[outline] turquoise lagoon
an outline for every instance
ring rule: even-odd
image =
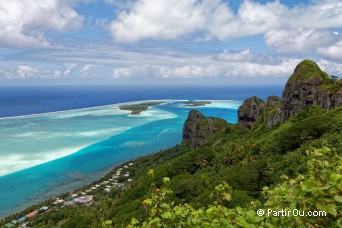
[[[152,107],[138,115],[130,115],[128,111],[119,110],[118,105],[113,105],[83,109],[0,119],[0,218],[21,210],[33,204],[92,182],[102,176],[114,166],[125,161],[163,149],[171,147],[181,142],[183,124],[191,107],[187,107],[180,101],[167,100],[164,104]],[[221,117],[231,123],[237,123],[237,109],[242,102],[236,101],[220,101],[214,100],[212,104],[194,108],[209,116]]]

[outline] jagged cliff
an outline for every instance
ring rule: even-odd
[[[224,120],[220,119],[211,117],[205,117],[203,114],[196,110],[191,110],[188,115],[188,117],[184,124],[183,129],[183,142],[188,142],[193,150],[204,144],[207,137],[218,131],[224,127],[226,127],[220,123]]]
[[[258,121],[264,121],[268,127],[275,125],[281,122],[282,117],[281,106],[282,102],[280,97],[276,96],[269,96],[266,101],[266,102],[259,98],[254,96],[245,100],[238,110],[238,124],[241,128],[245,128],[249,129],[253,127],[254,124]]]
[[[285,122],[289,118],[293,116],[304,108],[315,105],[320,106],[326,110],[328,110],[342,104],[342,90],[341,81],[331,78],[324,72],[323,72],[315,62],[308,60],[304,60],[296,66],[294,72],[287,82],[281,98],[273,96],[269,97],[266,102],[262,101],[260,98],[254,97],[246,99],[238,111],[238,119],[240,127],[250,129],[258,121],[264,121],[269,128],[281,122]]]
[[[256,121],[261,117],[264,111],[264,107],[263,105],[264,101],[259,98],[255,96],[254,96],[245,100],[238,110],[238,111],[239,122],[238,123],[240,127],[245,128],[251,128]]]
[[[298,112],[304,108],[310,106],[314,105],[318,105],[327,110],[331,107],[331,100],[330,91],[328,86],[322,86],[330,84],[330,79],[328,75],[320,69],[316,63],[308,60],[305,60],[298,64],[295,69],[294,72],[287,82],[283,94],[282,117],[282,122],[289,118],[293,116]]]

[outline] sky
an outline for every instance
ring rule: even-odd
[[[193,85],[250,86],[275,85],[283,84],[292,73],[296,65],[303,59],[310,59],[316,61],[322,69],[331,75],[342,76],[342,0],[278,0],[274,1],[260,0],[18,0],[0,1],[0,85],[127,85]]]

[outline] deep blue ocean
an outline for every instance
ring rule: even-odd
[[[264,100],[270,95],[276,95],[280,96],[284,87],[250,87],[246,88],[242,87],[174,87],[128,86],[29,86],[10,86],[6,87],[0,87],[0,117],[16,116],[23,115],[50,112],[99,106],[131,101],[167,99],[218,100],[243,100],[248,97],[253,96],[258,96]]]
[[[237,122],[237,106],[247,97],[256,95],[264,99],[269,95],[280,95],[282,88],[231,88],[217,87],[213,88],[195,87],[180,87],[176,88],[164,87],[100,86],[73,86],[57,87],[48,86],[44,87],[0,87],[0,117],[20,116],[25,115],[70,110],[74,111],[8,119],[0,119],[0,156],[3,172],[12,169],[16,171],[0,176],[0,218],[23,209],[33,204],[47,199],[57,194],[63,193],[89,183],[102,176],[112,167],[127,160],[152,153],[161,149],[169,148],[181,142],[182,127],[190,108],[183,105],[181,101],[176,101],[153,107],[140,116],[133,117],[110,107],[98,107],[124,102],[150,100],[231,100],[227,102],[213,102],[213,107],[200,107],[196,108],[207,116],[214,116],[223,118],[232,123]],[[68,144],[73,144],[77,150],[49,160],[49,158],[55,156],[55,148],[67,148]],[[29,162],[36,162],[45,157],[47,162],[39,163],[32,167],[20,169],[20,165],[25,166],[24,161]],[[93,109],[77,110],[74,109],[97,107]]]

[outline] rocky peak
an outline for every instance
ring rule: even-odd
[[[241,128],[246,128],[250,129],[257,120],[262,116],[264,109],[264,104],[265,102],[259,98],[255,96],[254,96],[245,100],[238,110],[238,123]]]
[[[277,96],[269,96],[266,101],[267,106],[272,107],[276,106],[281,104],[281,98]]]
[[[326,73],[322,71],[316,63],[309,60],[305,60],[300,63],[296,67],[294,72],[289,79],[286,84],[285,88],[283,92],[282,121],[284,121],[289,118],[293,116],[298,112],[303,109],[309,106],[315,105],[319,105],[325,109],[329,109],[331,104],[330,91],[329,89],[322,86],[330,82],[329,77]]]
[[[323,71],[322,71],[316,63],[310,60],[304,60],[298,64],[295,69],[293,74],[289,77],[288,83],[292,81],[300,80],[301,81],[314,80],[319,82],[316,83],[322,83],[325,81],[329,81],[329,76]]]
[[[238,123],[241,128],[251,129],[255,123],[259,120],[264,120],[269,128],[281,122],[281,105],[282,101],[280,97],[276,96],[269,96],[265,102],[261,99],[255,96],[247,99],[244,102],[238,109]]]
[[[195,149],[204,144],[207,137],[216,132],[219,130],[216,125],[218,125],[219,124],[215,124],[219,121],[217,118],[208,117],[207,119],[203,114],[196,110],[191,110],[188,115],[188,117],[184,124],[183,129],[183,142],[188,142],[191,146],[192,149]]]
[[[287,82],[281,98],[274,96],[269,96],[265,104],[260,98],[252,97],[245,100],[238,110],[238,116],[239,126],[243,128],[251,128],[255,122],[262,118],[266,123],[269,128],[281,122],[283,122],[305,108],[313,105],[317,105],[327,110],[333,108],[342,104],[342,80],[336,81],[336,78],[330,78],[326,73],[322,71],[316,63],[310,60],[305,60],[298,64]]]

